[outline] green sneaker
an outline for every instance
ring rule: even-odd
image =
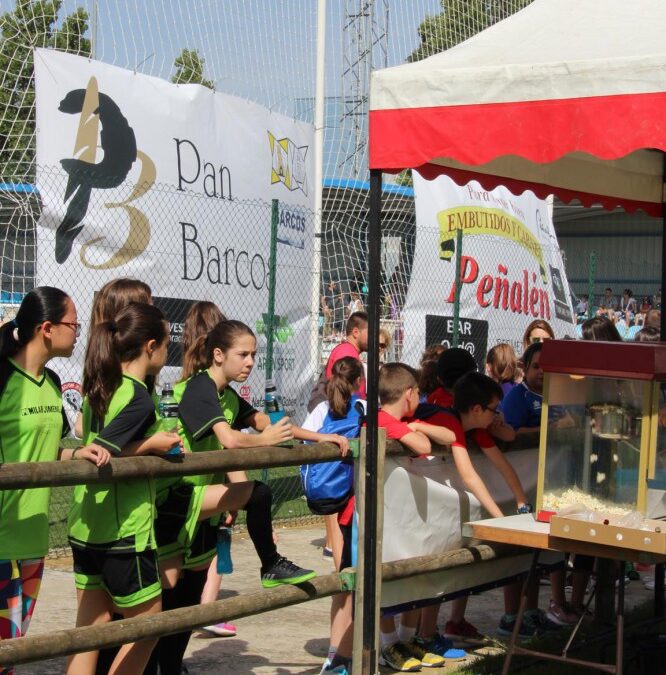
[[[261,569],[261,583],[264,588],[271,588],[287,584],[296,585],[309,580],[315,577],[317,573],[312,570],[301,568],[284,557],[279,557],[275,563],[267,570]]]
[[[420,671],[422,666],[422,662],[413,656],[410,650],[406,644],[401,642],[397,642],[381,649],[379,660],[380,665],[384,666],[388,666],[399,672],[413,672]]]

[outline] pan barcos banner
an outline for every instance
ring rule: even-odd
[[[318,283],[312,269],[313,245],[313,127],[274,113],[258,105],[196,85],[179,85],[99,62],[51,50],[35,50],[37,134],[37,184],[44,208],[37,229],[36,275],[39,284],[58,286],[72,295],[85,331],[72,359],[56,363],[61,375],[75,390],[80,377],[87,325],[95,290],[116,277],[135,277],[150,285],[156,303],[166,312],[171,328],[171,348],[164,380],[177,378],[183,321],[191,302],[210,299],[229,317],[244,321],[254,329],[259,338],[257,367],[240,394],[257,406],[261,405],[264,383],[272,199],[280,200],[277,240],[276,331],[274,347],[274,379],[290,413],[303,409],[313,379],[310,320],[313,284]]]
[[[529,323],[536,319],[545,319],[553,327],[556,337],[574,336],[574,327],[569,288],[548,204],[528,191],[517,197],[501,186],[489,192],[474,181],[461,188],[445,175],[429,182],[414,172],[416,222],[416,240],[413,268],[403,312],[405,328],[404,361],[417,364],[424,347],[436,344],[451,345],[454,327],[453,314],[454,303],[457,233],[462,230],[459,345],[473,353],[481,370],[488,349],[500,342],[509,342],[520,356],[523,334]]]

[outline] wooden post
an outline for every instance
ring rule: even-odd
[[[362,644],[364,615],[367,610],[364,599],[364,586],[361,582],[366,572],[364,552],[365,548],[364,544],[366,535],[365,528],[365,509],[366,505],[365,486],[366,460],[366,428],[362,428],[361,433],[359,458],[355,466],[354,483],[355,503],[357,522],[357,540],[356,581],[354,601],[352,672],[361,673],[362,669],[363,655]]]
[[[365,452],[361,452],[355,475],[355,484],[356,506],[358,518],[358,531],[356,589],[353,633],[354,641],[352,672],[373,673],[378,672],[377,654],[381,593],[382,569],[383,512],[384,494],[384,459],[386,451],[386,433],[384,429],[378,429],[377,481],[376,499],[378,505],[375,531],[371,533],[366,532],[366,510],[367,504],[364,478],[367,468]],[[372,611],[375,629],[374,650],[365,649],[362,639],[364,627],[368,622],[368,615]],[[366,548],[364,544],[369,535],[373,541],[376,563],[374,570],[367,568],[365,552]],[[372,598],[367,597],[361,580],[373,573],[375,590]],[[361,438],[361,448],[365,449],[366,435],[363,428]],[[374,659],[370,654],[374,651]]]
[[[617,565],[616,561],[603,558],[597,558],[596,592],[595,593],[595,618],[599,623],[614,624],[616,616],[615,605],[615,586]],[[618,581],[618,583],[624,584],[624,572]]]

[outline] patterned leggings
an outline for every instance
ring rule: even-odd
[[[26,560],[0,560],[0,640],[20,637],[26,634],[35,606],[42,578],[44,566],[44,558]],[[0,675],[11,675],[13,671],[12,667],[5,669],[0,665]]]

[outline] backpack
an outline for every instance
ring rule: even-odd
[[[460,421],[460,415],[458,411],[453,408],[439,406],[439,405],[426,402],[421,402],[417,407],[413,415],[414,419],[425,421],[429,418],[438,413],[446,413],[452,415]]]
[[[353,460],[347,458],[329,462],[313,464],[305,464],[300,467],[301,482],[308,506],[313,513],[319,515],[328,515],[337,513],[343,510],[353,493],[353,481],[354,475]],[[345,417],[339,418],[329,411],[319,432],[330,434],[336,434],[351,438],[357,438],[360,434],[360,430],[365,418],[363,403],[355,394],[351,399],[349,410]]]

